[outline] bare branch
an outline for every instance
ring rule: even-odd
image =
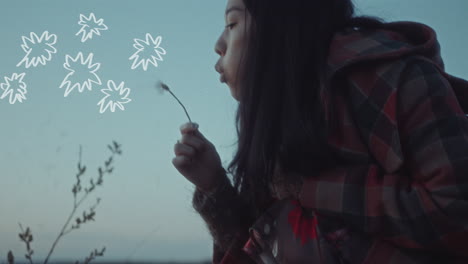
[[[88,212],[83,211],[82,217],[75,218],[75,224],[73,224],[69,227],[71,221],[74,217],[78,208],[87,198],[89,194],[95,190],[97,186],[102,186],[103,178],[106,173],[110,175],[113,171],[113,167],[109,168],[114,159],[114,155],[121,155],[122,152],[120,148],[122,146],[113,140],[112,145],[106,145],[111,151],[111,155],[104,163],[105,167],[104,171],[101,166],[98,169],[98,176],[96,180],[90,179],[89,187],[84,188],[84,193],[82,197],[78,199],[78,195],[82,189],[80,177],[86,172],[86,166],[82,166],[81,162],[82,156],[82,148],[80,144],[79,152],[78,171],[76,175],[77,180],[72,189],[74,199],[73,208],[61,230],[53,244],[43,264],[47,264],[49,259],[61,238],[72,231],[79,228],[82,224],[94,220],[96,214],[95,210],[101,199],[97,197],[97,202],[91,207]],[[104,252],[105,248],[101,251],[95,250],[84,262],[88,263],[97,256],[101,256]]]
[[[29,227],[26,228],[26,230],[24,230],[21,224],[22,223],[18,223],[20,227],[21,231],[21,233],[19,233],[19,237],[21,241],[25,243],[27,252],[26,251],[25,258],[28,259],[30,264],[33,264],[32,257],[32,256],[34,253],[35,252],[31,249],[31,245],[30,245],[33,240],[32,232],[31,231]]]
[[[14,264],[14,257],[12,252],[10,251],[9,250],[7,257],[8,264]]]

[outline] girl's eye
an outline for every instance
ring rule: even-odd
[[[226,28],[231,29],[237,24],[235,23],[230,23],[232,24],[228,24],[226,27]]]

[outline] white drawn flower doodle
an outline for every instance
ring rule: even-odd
[[[80,21],[77,23],[82,26],[80,30],[76,33],[76,36],[82,34],[81,38],[81,42],[84,42],[93,37],[93,34],[100,36],[101,35],[100,31],[104,31],[108,29],[107,25],[104,24],[104,20],[102,18],[100,19],[96,19],[96,17],[94,13],[90,13],[89,17],[87,17],[82,14],[80,14]]]
[[[134,43],[133,47],[138,50],[128,59],[134,61],[131,67],[132,71],[141,65],[145,72],[148,68],[148,64],[152,63],[156,68],[158,65],[157,61],[163,61],[162,55],[166,55],[166,51],[160,45],[162,40],[161,36],[154,38],[147,32],[145,41],[141,39],[134,39]]]
[[[1,93],[0,99],[3,99],[8,96],[10,104],[14,104],[17,100],[21,103],[26,99],[25,95],[27,92],[26,88],[27,86],[23,80],[24,76],[25,78],[25,73],[17,74],[18,73],[13,73],[11,77],[4,77],[5,83],[1,83],[0,86],[1,90],[3,90],[2,95]]]
[[[40,37],[36,33],[32,32],[30,33],[30,37],[22,36],[23,43],[21,47],[26,54],[22,60],[16,65],[18,67],[24,63],[26,68],[38,66],[40,64],[44,65],[52,59],[52,54],[55,54],[57,51],[54,46],[57,40],[57,36],[55,34],[51,34],[50,35],[48,31],[44,31]]]
[[[66,61],[64,64],[64,68],[70,71],[66,76],[62,82],[60,88],[66,87],[64,97],[67,97],[76,87],[81,94],[85,89],[92,90],[93,83],[98,85],[102,85],[100,77],[95,72],[99,70],[101,63],[93,63],[93,58],[94,54],[90,53],[85,59],[82,52],[79,52],[77,56],[73,59],[70,55],[66,55]]]
[[[130,88],[125,88],[125,84],[126,83],[122,82],[117,86],[113,80],[109,80],[107,83],[107,88],[101,90],[101,92],[105,94],[105,97],[100,100],[97,105],[99,105],[101,114],[105,112],[109,107],[111,112],[115,112],[117,106],[121,111],[125,110],[124,105],[132,100],[127,97],[130,93]]]

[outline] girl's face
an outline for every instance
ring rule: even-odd
[[[225,20],[226,26],[215,45],[215,52],[221,56],[215,66],[216,71],[220,72],[220,80],[229,86],[233,98],[239,101],[239,80],[243,76],[239,76],[241,64],[242,55],[246,46],[247,36],[247,31],[250,26],[250,16],[245,7],[243,0],[228,0],[227,7],[225,13]]]

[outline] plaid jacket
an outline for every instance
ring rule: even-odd
[[[323,94],[327,104],[333,106],[334,117],[338,121],[329,134],[329,142],[342,161],[340,166],[304,179],[299,196],[294,199],[277,200],[260,218],[254,219],[243,211],[245,203],[227,181],[212,194],[194,193],[193,204],[205,221],[214,239],[213,263],[464,263],[468,263],[468,120],[465,115],[468,111],[468,83],[445,73],[434,31],[425,25],[409,22],[387,23],[381,30],[364,32],[351,29],[334,36],[328,61],[328,79],[332,85],[333,93]]]

